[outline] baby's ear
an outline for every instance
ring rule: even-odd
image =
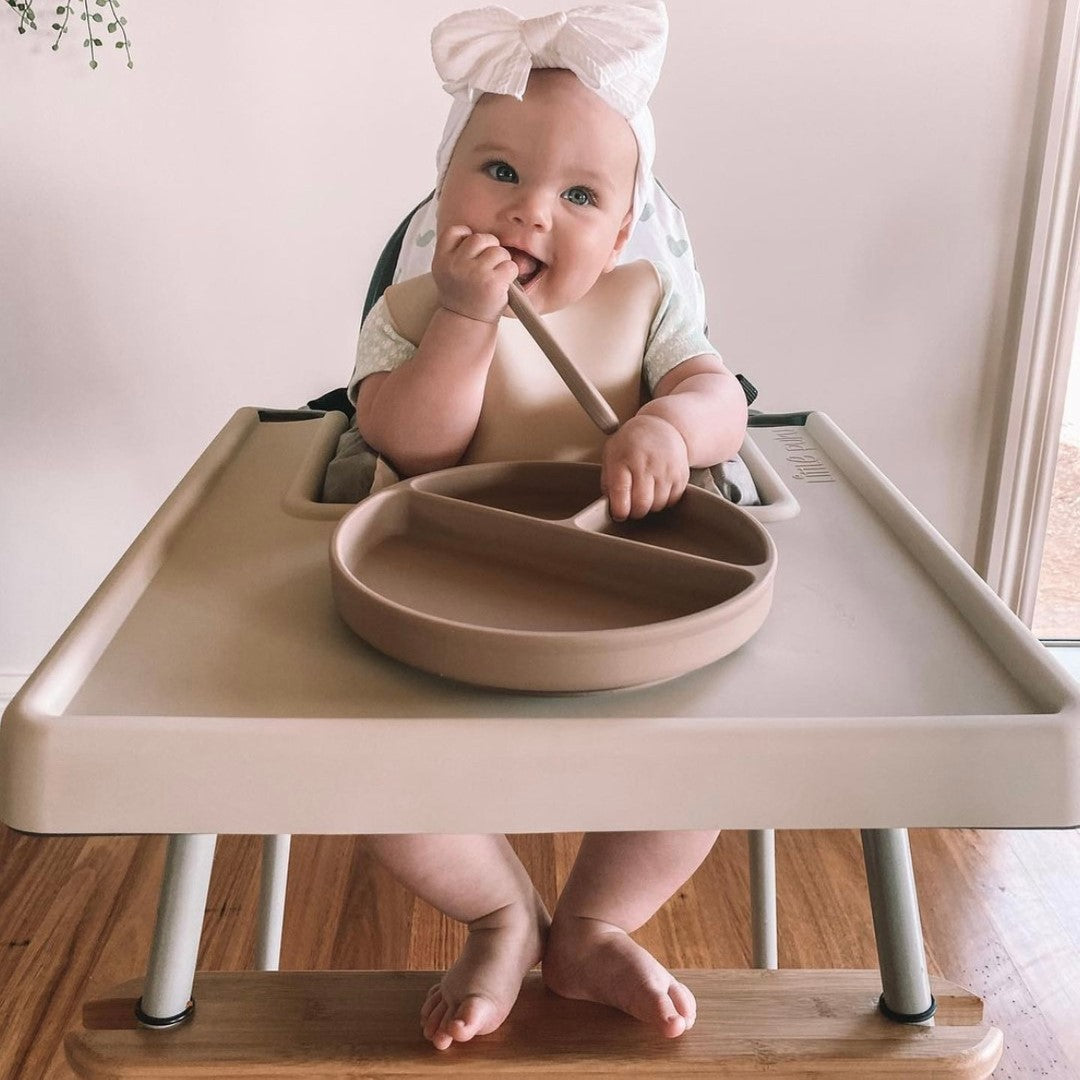
[[[615,268],[620,255],[628,240],[631,230],[633,218],[633,207],[631,206],[624,217],[623,222],[618,233],[611,253],[604,269],[605,274]]]

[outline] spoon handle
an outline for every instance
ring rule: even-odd
[[[520,286],[515,282],[510,284],[508,292],[508,302],[511,309],[536,343],[544,353],[573,395],[594,423],[606,434],[613,434],[619,428],[619,420],[609,404],[583,372],[571,360],[554,339]]]

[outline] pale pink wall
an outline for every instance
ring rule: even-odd
[[[76,39],[53,55],[46,27],[34,44],[16,36],[8,12],[0,13],[0,517],[0,676],[24,674],[34,665],[213,433],[243,403],[292,406],[347,376],[362,299],[378,249],[404,212],[428,189],[446,102],[426,53],[430,26],[458,0],[416,0],[395,4],[328,0],[314,8],[249,0],[186,0],[181,4],[131,5],[135,70],[107,55],[96,73],[87,69]],[[1047,18],[1057,0],[669,0],[672,32],[667,70],[655,99],[661,175],[687,211],[708,292],[716,345],[763,388],[761,408],[825,408],[844,426],[969,558],[976,547],[994,404],[1004,373],[1007,314]],[[552,1],[512,4],[525,16],[545,13]]]

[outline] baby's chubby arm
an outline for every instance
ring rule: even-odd
[[[394,371],[372,374],[362,381],[357,398],[357,429],[368,444],[389,458],[399,473],[407,476],[451,466],[459,462],[474,434],[482,406],[486,381],[494,352],[498,320],[507,303],[507,289],[517,275],[517,267],[493,235],[476,233],[464,226],[450,226],[438,236],[431,270],[440,300],[413,356]]]
[[[608,439],[603,447],[601,485],[609,500],[610,512],[614,519],[638,518],[676,503],[687,487],[690,467],[707,467],[734,457],[742,444],[747,424],[747,407],[744,393],[735,378],[716,354],[704,354],[687,359],[665,374],[656,385],[653,398]]]

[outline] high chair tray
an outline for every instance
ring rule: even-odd
[[[340,414],[267,414],[246,408],[235,415],[171,495],[9,706],[0,725],[0,815],[16,829],[45,833],[199,833],[512,832],[655,829],[947,826],[1075,826],[1080,820],[1080,704],[1077,687],[1031,634],[834,424],[819,412],[752,431],[743,454],[771,503],[787,502],[788,511],[763,520],[778,554],[771,611],[759,630],[732,653],[685,675],[646,687],[589,693],[535,694],[489,690],[441,678],[392,659],[361,640],[340,618],[331,595],[330,536],[348,508],[314,501],[345,420]]]
[[[742,509],[700,488],[688,489],[678,505],[638,520],[614,521],[600,492],[600,466],[573,462],[520,462],[460,467],[413,478],[368,498],[345,516],[333,534],[330,551],[333,592],[339,612],[357,634],[387,654],[432,673],[496,688],[537,691],[581,691],[635,686],[683,674],[733,652],[759,628],[770,609],[776,549],[766,529]]]

